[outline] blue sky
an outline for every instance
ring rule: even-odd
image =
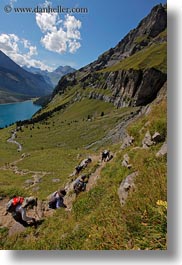
[[[25,0],[0,0],[0,49],[4,52],[16,62],[22,66],[24,65],[38,67],[45,69],[52,70],[61,65],[70,65],[77,69],[97,59],[98,56],[110,48],[115,46],[131,29],[135,28],[138,24],[150,11],[153,6],[160,3],[166,3],[166,0],[114,0],[110,1],[98,0],[33,0],[29,1]],[[42,8],[46,7],[57,8],[58,5],[67,8],[87,8],[88,13],[32,13],[17,13],[13,10],[7,14],[4,9],[8,4],[13,8],[20,8],[27,7],[33,9],[37,7]]]

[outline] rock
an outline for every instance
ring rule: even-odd
[[[134,190],[135,188],[134,182],[135,178],[138,174],[138,172],[136,171],[129,175],[122,181],[118,190],[118,194],[120,201],[122,207],[125,203],[128,196],[129,192]]]
[[[23,159],[30,156],[30,154],[28,153],[23,153],[21,156],[22,160]]]
[[[166,73],[164,73],[151,66],[145,68],[139,67],[141,69],[120,69],[113,71],[100,72],[98,71],[117,64],[126,58],[129,58],[138,52],[157,44],[166,43],[167,36],[162,37],[160,33],[164,32],[167,26],[167,15],[166,8],[162,5],[158,5],[151,10],[151,11],[138,25],[135,29],[131,30],[115,47],[110,49],[99,56],[98,59],[75,72],[67,75],[61,78],[53,93],[52,98],[57,94],[62,94],[69,89],[69,88],[78,84],[83,88],[90,87],[91,89],[88,96],[90,98],[101,100],[112,103],[117,107],[143,106],[153,101],[157,96],[167,79]],[[77,101],[81,100],[84,96],[83,94],[78,92],[72,100]],[[161,54],[165,58],[165,55]]]
[[[131,145],[132,145],[132,144],[134,140],[134,138],[128,134],[127,134],[123,141],[123,143],[121,147],[122,150]]]
[[[35,182],[31,179],[29,179],[25,181],[25,184],[28,185],[33,185],[34,183]]]
[[[39,191],[37,190],[40,190],[40,187],[38,186],[34,187],[32,189],[33,192]]]
[[[56,178],[52,179],[53,184],[54,183],[57,183],[61,181],[59,180],[61,179]]]
[[[144,148],[148,148],[154,144],[154,141],[153,143],[151,135],[149,131],[147,131],[147,133],[145,135],[144,139],[142,141],[142,147]]]
[[[167,153],[167,144],[165,141],[162,146],[158,152],[156,153],[156,157],[160,157],[166,155]]]
[[[166,74],[162,73],[163,72],[157,70],[153,68],[148,69],[144,70],[142,80],[140,84],[137,89],[137,91],[134,97],[134,102],[133,106],[138,106],[145,105],[151,102],[156,98],[157,94],[158,93],[165,82],[167,77],[166,78]]]
[[[160,134],[161,133],[155,132],[153,136],[152,135],[152,140],[156,143],[158,143],[162,141],[162,138]]]
[[[32,177],[34,177],[34,184],[40,183],[42,179],[42,178],[36,175]]]
[[[130,164],[129,163],[130,158],[129,158],[128,154],[126,154],[122,157],[124,158],[122,162],[122,166],[125,167],[130,168],[133,166]]]
[[[10,236],[8,237],[14,236],[12,235],[18,234],[25,231],[26,228],[22,225],[20,223],[16,222],[17,223],[14,223],[12,227],[10,227],[8,235]]]

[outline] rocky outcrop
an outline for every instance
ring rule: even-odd
[[[152,9],[149,15],[140,22],[137,28],[129,32],[115,47],[110,49],[104,53],[95,61],[73,73],[71,73],[63,77],[59,82],[53,93],[52,98],[57,94],[62,94],[69,89],[76,85],[78,85],[79,90],[84,89],[78,93],[81,95],[75,97],[75,101],[80,99],[86,96],[91,99],[97,99],[112,103],[117,107],[140,106],[146,105],[155,99],[167,78],[166,74],[152,67],[152,63],[150,68],[145,68],[140,67],[133,69],[131,64],[131,69],[112,70],[112,68],[106,73],[98,71],[116,64],[146,47],[152,46],[152,44],[166,42],[165,34],[159,35],[166,29],[167,23],[167,19],[166,6],[158,5]],[[89,94],[84,93],[85,89],[89,87]]]
[[[160,134],[161,133],[155,132],[153,136],[152,135],[152,140],[156,143],[158,143],[162,141],[162,138]]]
[[[150,14],[143,19],[136,28],[130,31],[115,47],[110,49],[101,55],[99,57],[96,61],[83,68],[86,71],[96,71],[115,64],[127,57],[139,51],[150,44],[155,37],[167,28],[167,17],[166,6],[160,5],[155,6],[151,11]]]
[[[136,106],[140,106],[145,105],[153,101],[156,97],[160,89],[163,85],[167,78],[165,74],[153,68],[145,70],[132,70],[134,69],[126,70],[122,70],[114,72],[109,73],[106,79],[105,87],[111,91],[110,102],[114,103],[115,106],[119,107]]]
[[[154,144],[160,143],[163,139],[160,133],[159,132],[155,132],[153,135],[154,136],[151,136],[150,131],[147,131],[143,140],[142,141],[142,147],[146,149],[147,148],[148,148]]]
[[[130,163],[130,159],[128,155],[129,154],[125,154],[123,157],[122,165],[123,167],[127,167],[129,170],[132,166]]]
[[[166,155],[167,153],[167,144],[165,141],[162,146],[158,152],[156,153],[156,157],[160,157]]]
[[[123,136],[123,142],[121,148],[122,150],[126,148],[131,145],[132,145],[132,144],[134,140],[133,136],[131,136],[128,134],[126,134],[124,138]]]
[[[136,177],[138,174],[138,172],[136,171],[129,175],[122,181],[118,190],[118,194],[120,201],[122,207],[125,203],[129,193],[135,189],[134,181]]]
[[[152,141],[152,137],[149,131],[147,131],[147,133],[145,135],[144,139],[142,141],[142,146],[145,150],[146,149],[153,145],[155,143]]]

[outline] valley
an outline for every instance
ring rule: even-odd
[[[53,92],[46,100],[42,99],[42,108],[30,119],[18,121],[14,125],[0,130],[0,249],[29,250],[167,250],[167,97],[166,48],[167,39],[166,26],[166,7],[158,4],[147,17],[143,19],[135,29],[130,32],[114,47],[102,54],[97,60],[82,68],[61,78]],[[10,215],[4,215],[4,211],[7,200],[15,194],[21,196],[34,196],[38,198],[38,204],[36,211],[30,210],[28,214],[35,217],[40,223],[35,227],[24,228],[15,222]],[[67,207],[54,210],[48,209],[48,195],[61,188],[65,188],[67,193],[64,199]],[[76,196],[73,189],[73,182],[83,174],[87,174],[88,180],[85,191],[81,192]],[[74,175],[75,167],[88,156],[92,161],[78,175]],[[101,154],[105,149],[110,151],[112,158],[108,161],[101,161]],[[14,133],[13,141],[9,141]],[[19,145],[15,144],[14,139]]]

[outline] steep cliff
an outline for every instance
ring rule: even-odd
[[[101,55],[96,61],[84,67],[73,73],[64,76],[59,82],[52,95],[52,99],[58,94],[63,94],[75,86],[79,87],[76,100],[86,96],[89,98],[99,99],[108,102],[112,102],[115,106],[120,107],[146,105],[154,100],[167,78],[166,72],[167,58],[167,34],[166,30],[167,22],[167,17],[166,6],[158,5],[151,10],[151,13],[140,22],[136,29],[131,30],[117,45]]]

